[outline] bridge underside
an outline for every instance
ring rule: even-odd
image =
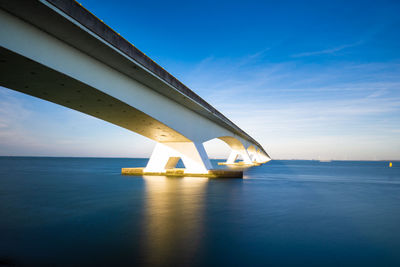
[[[34,61],[1,47],[0,48],[0,85],[5,87],[49,101],[84,113],[109,122],[132,131],[149,138],[158,142],[190,142],[190,140],[174,130],[141,111],[115,98],[81,82],[63,74],[53,70]]]

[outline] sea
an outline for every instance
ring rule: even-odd
[[[273,160],[266,164],[246,170],[243,179],[221,178],[171,178],[160,176],[121,176],[121,167],[144,167],[148,159],[102,158],[0,157],[0,266],[294,266],[400,266],[400,162],[394,162],[392,167],[385,161],[333,161],[329,162],[294,160]],[[218,159],[212,161],[217,166]]]

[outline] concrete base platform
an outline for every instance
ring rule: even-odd
[[[250,167],[257,166],[261,165],[261,163],[257,163],[247,164],[243,162],[228,163],[224,162],[218,162],[218,165],[224,165],[234,167],[239,167],[246,168]]]
[[[197,177],[220,178],[243,178],[243,171],[237,170],[209,170],[208,173],[203,174],[195,173],[185,173],[183,168],[179,168],[169,169],[164,172],[144,172],[143,166],[138,168],[122,168],[121,173],[122,175],[126,175],[143,176],[143,175],[150,176],[161,176],[184,177]]]

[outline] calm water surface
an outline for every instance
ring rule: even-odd
[[[353,265],[400,266],[400,162],[395,162],[391,169],[386,162],[333,162],[325,163],[313,161],[276,161],[248,170],[243,179],[171,178],[159,177],[132,177],[119,175],[121,167],[144,166],[148,160],[140,159],[53,158],[18,158],[0,157],[0,265],[38,266],[43,265],[87,265],[106,266],[125,265],[198,266],[213,265],[254,266],[277,265]]]

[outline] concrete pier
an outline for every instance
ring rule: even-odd
[[[179,168],[167,169],[162,172],[145,172],[143,167],[139,167],[137,168],[122,168],[121,173],[123,175],[144,176],[142,175],[151,176],[160,176],[183,177],[197,177],[220,178],[243,178],[243,170],[210,170],[206,173],[187,173],[184,168]]]
[[[218,165],[223,165],[232,167],[236,167],[247,168],[255,166],[258,166],[262,164],[260,163],[256,163],[258,162],[251,163],[249,164],[242,161],[240,162],[229,163],[225,162],[218,162]]]

